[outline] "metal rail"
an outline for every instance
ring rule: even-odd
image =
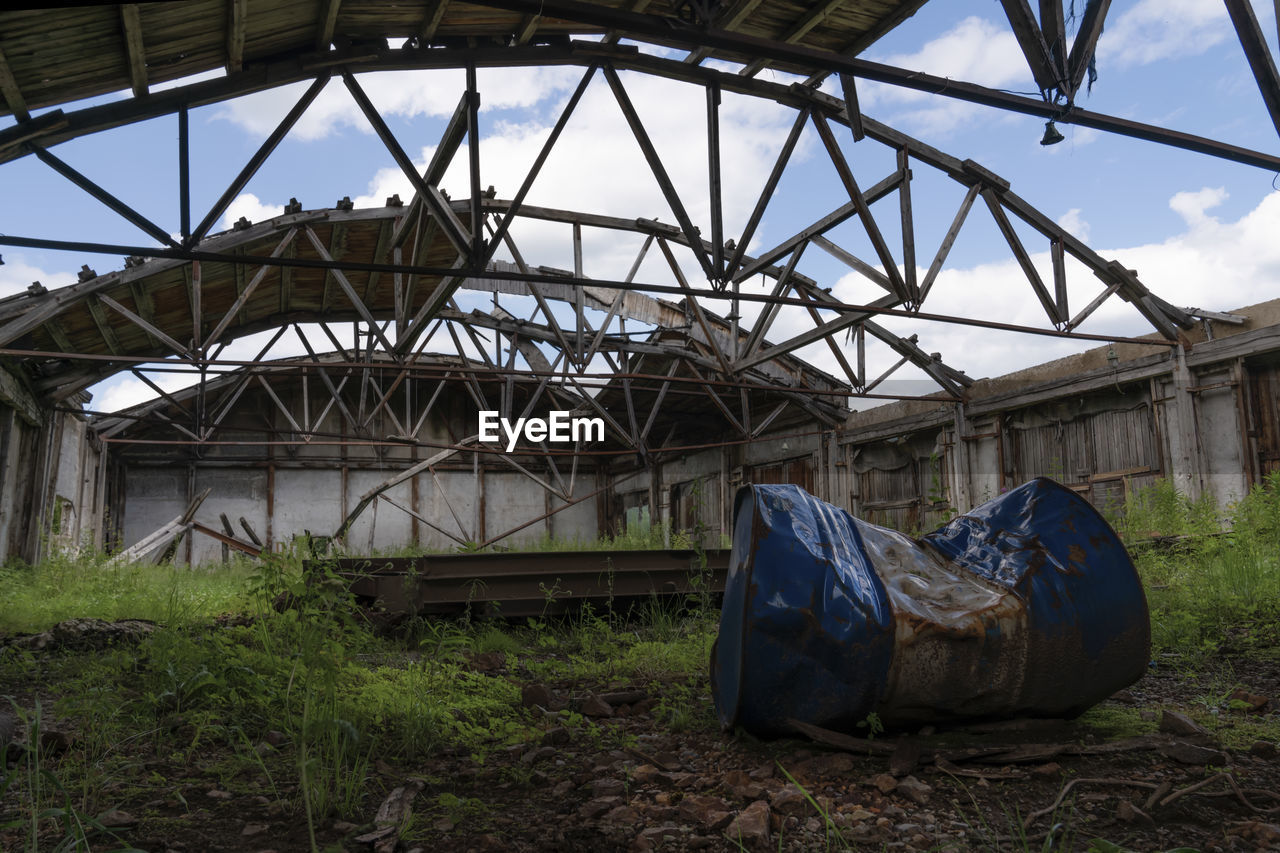
[[[303,563],[309,573],[331,567],[350,584],[350,590],[359,600],[376,601],[393,613],[438,614],[455,612],[470,605],[486,605],[497,615],[520,617],[557,613],[587,601],[608,606],[653,597],[666,599],[697,593],[723,593],[729,562],[730,549],[688,550],[653,550],[447,554],[408,558],[340,558],[335,561],[313,560]]]

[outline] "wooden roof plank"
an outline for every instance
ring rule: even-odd
[[[139,6],[135,2],[120,5],[120,13],[125,41],[133,95],[140,97],[148,95],[148,84],[145,47]]]
[[[12,72],[5,53],[0,49],[0,92],[4,97],[10,111],[19,121],[24,122],[29,120],[30,116],[25,99]]]

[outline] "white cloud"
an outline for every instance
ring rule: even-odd
[[[236,221],[243,217],[251,223],[255,223],[270,219],[283,213],[284,205],[279,203],[264,203],[253,193],[242,193],[229,204],[222,220],[221,230],[230,230]]]
[[[46,288],[51,289],[77,282],[76,273],[64,272],[50,272],[23,262],[21,255],[11,254],[0,267],[0,298],[24,292],[34,281],[40,281]]]
[[[1137,4],[1117,16],[1109,16],[1097,48],[1099,61],[1121,68],[1143,65],[1173,57],[1184,58],[1201,54],[1233,34],[1224,4],[1218,0],[1141,0]]]
[[[1005,88],[1015,85],[1029,89],[1035,88],[1031,74],[1015,37],[1004,22],[997,23],[970,15],[948,31],[923,45],[920,51],[875,58],[889,65],[996,88]],[[981,113],[974,105],[948,98],[937,98],[925,92],[884,84],[859,83],[859,97],[862,107],[872,110],[881,107],[889,108],[895,123],[919,132],[938,136],[945,135]]]
[[[1088,241],[1090,233],[1090,224],[1083,219],[1081,208],[1071,208],[1056,220],[1057,224],[1073,235],[1084,241]]]
[[[1229,197],[1224,187],[1212,188],[1207,187],[1195,192],[1185,191],[1177,193],[1169,200],[1169,207],[1180,215],[1189,227],[1195,228],[1215,221],[1206,216],[1206,211],[1218,206]]]
[[[464,90],[464,73],[460,70],[381,72],[358,75],[358,83],[382,115],[409,118],[420,116],[445,117],[452,115]],[[550,67],[482,69],[478,77],[482,111],[495,109],[526,108],[573,87],[582,72],[578,68],[554,66]],[[290,134],[304,140],[318,140],[344,127],[350,127],[365,133],[373,133],[367,121],[340,78],[333,78],[300,119]],[[256,136],[267,136],[303,93],[309,84],[299,83],[265,91],[230,101],[215,114],[215,118],[230,121]]]

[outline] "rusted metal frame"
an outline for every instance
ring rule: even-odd
[[[856,353],[857,373],[863,380],[859,387],[865,391],[866,364],[865,350],[866,334],[865,326],[860,323],[854,328],[854,332]]]
[[[1027,0],[1000,0],[1015,36],[1027,62],[1037,86],[1046,97],[1055,89],[1065,92],[1066,84],[1052,57],[1044,34]]]
[[[235,301],[206,339],[205,344],[207,349],[220,339],[227,328],[244,306],[265,277],[271,268],[266,265],[262,265],[240,293]],[[293,241],[297,234],[298,229],[295,225],[289,229],[271,253],[272,258],[279,257]]]
[[[780,403],[754,427],[749,438],[754,439],[758,438],[788,405],[790,401],[785,400]]]
[[[876,387],[905,364],[910,358],[906,355],[902,355],[897,362],[881,374],[874,380],[866,386],[865,390],[869,392]]]
[[[461,546],[466,547],[468,543],[466,539],[457,536],[445,530],[414,510],[399,503],[383,494],[379,494],[376,498],[404,512],[423,524]],[[462,533],[466,536],[466,531]]]
[[[708,281],[713,283],[718,280],[701,238],[691,220],[643,124],[616,71],[607,64],[603,68],[603,72],[646,161],[683,232]]]
[[[908,288],[902,276],[870,209],[868,200],[862,193],[824,115],[811,112],[811,119],[848,194],[891,283],[894,291],[902,301],[910,303],[915,295]],[[898,173],[905,184],[907,177],[900,165]]]
[[[379,400],[364,420],[362,426],[366,426],[378,412],[378,410],[388,405],[388,401],[395,390],[409,375],[410,369],[407,364],[399,370],[395,379],[388,390]],[[410,360],[416,359],[425,347],[430,336],[425,336],[418,349],[413,355]],[[409,423],[409,415],[408,411],[409,399],[408,389],[406,388],[405,400],[406,404],[405,423]],[[416,429],[413,433],[402,433],[406,435],[417,435]],[[404,426],[400,425],[402,430]]]
[[[310,105],[329,82],[330,71],[326,68],[313,82],[265,140],[190,234],[184,241],[184,245],[191,246],[203,239],[213,225],[224,213],[229,205],[240,193]]]
[[[829,335],[825,339],[830,350],[848,378],[852,388],[858,388],[864,380],[853,369],[833,336]],[[821,325],[822,321],[819,312],[812,304],[805,308],[815,325]],[[808,296],[804,289],[797,288],[796,292],[804,296]]]
[[[345,361],[350,362],[354,360],[352,356],[329,327],[325,321],[321,320],[317,323],[333,345],[336,352],[342,356]]]
[[[378,326],[372,314],[343,272],[335,266],[332,270],[332,274],[358,314],[370,327],[371,333],[375,335],[386,351],[392,357],[396,356],[394,348]],[[319,256],[323,259],[330,262],[334,260],[329,253],[312,228],[308,225],[303,225],[305,234]]]
[[[442,274],[436,287],[410,321],[402,337],[398,339],[395,352],[401,355],[413,347],[419,334],[431,321],[436,313],[456,289],[457,284],[466,278],[465,274],[455,276],[454,271],[464,266],[464,258],[460,255],[454,262],[451,270]],[[406,303],[412,299],[412,292],[406,294]],[[411,274],[411,283],[415,276]]]
[[[428,0],[423,19],[418,32],[418,40],[421,47],[429,44],[434,36],[449,4],[449,0]]]
[[[1280,134],[1280,74],[1249,0],[1224,0],[1227,9],[1269,114],[1276,129]]]
[[[347,380],[351,375],[351,369],[347,370],[340,383],[336,387],[312,346],[309,340],[298,325],[294,324],[295,332],[312,360],[316,365],[316,370],[329,392],[332,399],[353,429],[361,434],[361,426],[342,400],[340,393]]]
[[[477,270],[482,269],[484,264],[483,256],[485,245],[483,233],[481,208],[482,194],[480,167],[480,139],[479,118],[480,96],[477,83],[477,72],[475,63],[471,62],[466,65],[465,71],[467,110],[468,169],[470,189],[470,226],[471,238],[469,255],[473,268]]]
[[[96,298],[135,325],[179,354],[194,358],[194,353],[158,328],[104,293],[99,293]]]
[[[295,433],[305,436],[306,432],[297,422],[276,394],[270,384],[262,374],[257,374],[256,378],[292,427]]]
[[[601,345],[610,324],[620,308],[626,295],[626,291],[619,290],[611,303],[605,318],[597,332],[590,346],[584,359],[584,364],[589,363]],[[628,283],[632,282],[640,266],[655,238],[653,234],[648,234],[642,246],[625,279]]]
[[[756,352],[764,342],[767,333],[778,313],[780,306],[772,302],[766,305],[749,333],[741,354],[735,359],[735,363],[739,363]],[[783,297],[791,286],[791,279],[797,264],[809,244],[809,239],[799,243],[781,274],[776,279],[772,293],[773,296]]]
[[[349,374],[343,377],[335,388],[333,388],[329,399],[309,429],[314,437],[315,430],[314,427],[322,423],[334,406],[340,402],[338,396],[349,378]],[[326,383],[326,388],[330,387],[331,383]]]
[[[741,358],[734,364],[734,370],[738,372],[771,360],[781,355],[816,342],[843,329],[866,321],[870,314],[864,312],[856,311],[841,314],[834,319],[819,323],[815,328],[802,333]],[[877,306],[881,303],[898,304],[898,298],[892,295],[887,295],[872,304]],[[805,308],[813,308],[812,304],[807,295],[804,299]],[[822,305],[819,307],[828,308],[832,306]]]
[[[741,422],[743,426],[744,433],[748,435],[752,434],[751,411],[748,401],[748,397],[745,389],[739,388],[739,395],[742,414]]]
[[[413,435],[415,436],[420,434],[428,416],[433,409],[435,403],[449,379],[450,374],[446,374],[437,384],[414,427]]]
[[[135,97],[145,97],[148,93],[148,87],[145,50],[138,3],[126,3],[120,5],[120,14],[130,73],[132,92]]]
[[[377,379],[372,375],[373,371],[365,371],[364,381],[373,389],[375,394],[379,396],[379,401],[365,418],[363,423],[368,424],[379,410],[384,410],[390,419],[400,435],[408,437],[405,427],[396,415],[392,406],[385,405],[386,401],[398,386],[401,376],[396,379],[389,390],[384,394],[381,386]]]
[[[556,359],[548,365],[550,369],[542,376],[538,384],[533,392],[530,396],[524,408],[519,417],[523,418],[528,416],[533,410],[537,402],[547,388],[550,380],[555,373],[557,366],[560,362],[561,358],[566,358],[567,354],[563,351],[557,352]]]
[[[725,277],[738,281],[737,273],[742,264],[745,252],[762,218],[764,212],[776,189],[777,185],[804,128],[808,121],[810,109],[803,107],[799,112],[783,145],[779,152],[741,235],[725,268]]]
[[[909,152],[904,146],[897,150],[897,163],[902,179],[899,189],[899,202],[903,252],[903,273],[906,292],[910,294],[912,305],[919,305],[920,293],[916,265],[916,252],[914,226],[910,187],[912,175],[910,167]]]
[[[858,203],[852,200],[770,249],[757,255],[755,260],[740,267],[733,275],[734,280],[741,281],[768,269],[800,243],[835,227],[858,213]],[[866,204],[870,205],[898,187],[903,175],[896,171],[862,194]],[[891,267],[896,272],[896,265]]]
[[[1068,88],[1066,94],[1069,101],[1073,99],[1082,83],[1090,61],[1103,28],[1104,20],[1110,4],[1110,0],[1088,0],[1083,15],[1067,60]]]
[[[575,321],[575,336],[574,340],[575,354],[580,364],[585,365],[585,344],[584,329],[586,325],[585,310],[585,296],[582,286],[578,285],[574,290],[573,306]],[[580,282],[583,278],[582,259],[582,236],[581,223],[575,222],[572,226],[572,240],[574,265],[573,276],[575,280]]]
[[[822,249],[891,294],[895,293],[887,275],[822,235],[815,235],[809,242]]]
[[[465,380],[464,385],[468,390],[479,410],[489,410],[489,404],[476,378],[474,371],[465,371],[461,374]],[[444,325],[454,343],[456,351],[465,359],[463,348],[452,323],[446,322]]]
[[[570,493],[569,489],[562,477],[555,463],[554,458],[549,452],[545,441],[540,441],[539,445],[544,452],[543,455],[553,479],[560,489],[559,494],[562,497],[567,497]]]
[[[660,387],[644,426],[639,434],[641,446],[643,446],[662,406],[663,401],[671,385],[671,381],[681,364],[681,360],[673,360],[667,372],[666,378]]]
[[[796,21],[781,35],[775,40],[785,44],[791,44],[799,42],[808,32],[825,20],[828,15],[846,2],[846,0],[822,0],[810,9],[803,17]],[[770,65],[770,59],[755,59],[738,72],[742,76],[751,77]]]
[[[540,173],[549,155],[586,90],[595,73],[597,66],[591,63],[566,103],[513,199],[490,239],[478,268],[484,266],[492,257],[498,246],[507,236],[511,223],[519,212],[532,185]]]
[[[482,360],[487,367],[495,367],[496,363],[491,359],[486,350],[484,344],[482,344],[472,323],[461,320],[457,320],[460,324],[477,350]],[[449,300],[449,304],[460,317],[464,316],[451,296]],[[460,350],[458,355],[464,355]]]
[[[315,45],[315,49],[320,52],[327,52],[334,37],[337,19],[341,4],[341,0],[326,0],[322,7],[322,13],[318,19],[319,25]]]
[[[705,86],[707,105],[708,145],[708,172],[710,215],[711,221],[712,265],[716,273],[716,280],[722,287],[725,280],[725,269],[722,183],[719,109],[721,102],[721,92],[717,83],[712,82]]]
[[[428,470],[432,478],[432,481],[444,502],[447,509],[464,537],[469,540],[473,538],[466,528],[456,511],[453,507],[434,467],[429,465]],[[385,501],[385,493],[378,496]]]
[[[1070,321],[1064,328],[1068,330],[1073,330],[1078,326],[1110,297],[1118,291],[1121,286],[1121,282],[1117,281],[1112,283],[1100,294],[1075,316]]]
[[[191,349],[195,352],[202,352],[202,342],[203,321],[202,298],[203,266],[201,262],[193,261],[189,268],[187,279],[189,303],[192,325],[192,340]]]
[[[448,122],[423,175],[424,181],[430,185],[437,185],[447,169],[466,134],[467,95],[464,91]],[[416,191],[410,201],[404,217],[392,234],[391,246],[400,247],[410,229],[421,229],[423,202],[421,194]]]
[[[577,390],[583,401],[587,403],[606,423],[615,433],[634,448],[639,449],[639,447],[625,429],[590,395],[583,389],[576,376],[568,375],[568,380]],[[554,392],[555,389],[548,389]]]
[[[922,304],[931,290],[944,264],[964,222],[982,188],[980,183],[974,182],[969,188],[956,213],[950,226],[947,231],[921,284],[918,304]]]
[[[1057,312],[1059,317],[1066,321],[1070,318],[1065,259],[1063,245],[1061,240],[1050,240],[1050,255],[1052,264],[1054,283],[1054,299]]]
[[[549,306],[539,287],[533,281],[525,282],[537,304],[538,308],[546,319],[560,347],[566,354],[566,368],[569,362],[573,362],[577,367],[586,367],[578,362],[575,356],[576,351],[565,335]],[[517,262],[518,267],[522,273],[528,274],[529,270],[509,233],[502,235]]]
[[[183,105],[178,111],[178,144],[180,233],[183,243],[189,238],[191,226],[190,181],[189,112],[187,107]]]
[[[566,496],[557,490],[551,485],[516,461],[511,454],[503,453],[495,454],[502,461],[519,472],[523,474],[550,494],[563,500],[569,500]]]
[[[415,463],[408,468],[394,474],[362,495],[355,506],[345,517],[335,532],[333,538],[342,540],[353,523],[369,504],[384,492],[457,453],[465,446],[472,444],[477,438],[473,435],[462,439],[457,446],[446,448],[425,460]]]
[[[635,406],[633,398],[630,378],[622,379],[623,390],[628,420],[634,445],[640,448],[643,453],[645,450],[644,445],[641,439],[636,414]]]
[[[1280,169],[1280,157],[1195,135],[1012,94],[926,74],[869,63],[871,68],[859,71],[865,61],[813,49],[806,61],[861,76],[1044,118],[1143,139],[1273,171]],[[180,105],[201,106],[274,86],[313,78],[315,68],[291,57],[230,76],[151,94],[147,99],[128,99],[65,114],[57,110],[0,132],[0,163],[26,155],[18,146],[29,139],[43,138],[53,145],[83,135],[169,113]],[[597,61],[606,53],[619,67],[685,80],[718,79],[725,90],[752,94],[782,90],[784,103],[794,104],[806,96],[786,95],[786,87],[754,78],[748,79],[646,54],[615,52],[605,45],[594,44],[569,50],[554,47],[445,49],[428,51],[406,50],[350,57],[348,66],[358,71],[459,67],[469,58],[481,65],[544,64],[584,64],[584,60]],[[685,47],[702,45],[707,34],[680,36],[679,44]],[[758,40],[761,52],[778,48],[763,40]],[[327,68],[344,60],[334,57],[323,62]],[[798,46],[781,46],[786,53],[804,50]],[[586,15],[600,12],[584,5]],[[677,33],[667,26],[669,42]],[[820,80],[829,72],[825,71],[810,80]]]
[[[1005,239],[1050,321],[1059,326],[1070,319],[1061,313],[1058,306],[1048,292],[1025,247],[1014,230],[994,190],[987,188],[983,188],[981,194],[988,207],[997,226]]]
[[[52,169],[83,190],[130,223],[161,243],[175,248],[181,245],[171,238],[168,232],[145,217],[130,206],[55,155],[33,143],[27,143],[31,150],[38,158]]]
[[[551,516],[568,509],[579,503],[593,498],[612,487],[613,486],[604,486],[579,498],[562,498],[566,502],[561,506],[553,509],[494,536],[488,538],[479,544],[480,549],[502,540],[527,527],[542,522]],[[506,456],[500,457],[506,460]]]
[[[1067,74],[1067,52],[1064,14],[1062,0],[1039,0],[1040,30],[1047,48],[1050,62],[1056,76],[1065,81]]]
[[[434,216],[438,219],[442,231],[459,255],[466,257],[470,254],[472,236],[456,217],[448,203],[443,199],[438,188],[427,184],[350,71],[343,70],[343,81],[373,129]]]
[[[30,121],[31,117],[24,98],[18,85],[4,52],[0,49],[0,90],[10,111],[18,122],[20,126]]]
[[[248,0],[229,0],[229,16],[227,47],[227,73],[233,73],[242,71],[247,19],[247,6]]]
[[[966,375],[924,352],[916,343],[918,337],[914,335],[904,338],[889,331],[873,321],[868,320],[863,322],[867,330],[896,351],[908,357],[910,361],[934,379],[942,387],[956,397],[963,397],[963,387],[973,384],[974,380]]]
[[[347,223],[343,222],[335,222],[331,227],[329,246],[329,254],[335,261],[339,261],[344,253]],[[334,275],[332,270],[326,270],[323,279],[321,299],[321,314],[328,312],[330,302],[331,286]]]
[[[160,397],[172,405],[181,412],[188,415],[191,414],[189,410],[162,388],[139,370],[135,368],[129,372],[149,387]],[[193,439],[198,436],[192,435]]]
[[[712,386],[703,381],[699,381],[699,385],[703,391],[711,400],[716,407],[725,417],[734,429],[745,437],[750,437],[750,430],[739,418],[734,415]],[[704,378],[699,370],[690,362],[687,367],[691,374],[700,380]]]
[[[221,410],[205,428],[202,432],[202,440],[207,439],[218,426],[247,386],[252,381],[253,373],[246,370],[245,374],[233,388],[229,389],[227,393],[214,404],[214,408],[221,406]],[[258,363],[284,334],[288,326],[282,325],[249,363]],[[205,365],[209,364],[206,358]]]
[[[713,23],[714,27],[725,30],[733,30],[743,22],[764,0],[739,0],[721,14]],[[690,64],[697,65],[712,52],[709,47],[695,47],[682,61]]]
[[[685,278],[665,238],[658,237],[658,244],[680,286],[686,293],[686,302],[703,332],[706,339],[706,344],[727,376],[731,371],[730,364],[714,335],[705,315],[700,306],[692,289]]]

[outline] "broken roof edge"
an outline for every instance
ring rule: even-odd
[[[1159,370],[1169,359],[1162,353],[1152,353],[1150,347],[1132,343],[1116,343],[1097,347],[998,376],[979,379],[967,389],[965,406],[969,414],[1018,408],[1020,398],[1040,392],[1048,399],[1068,392],[1071,385],[1091,379],[1109,377],[1121,382],[1128,382]],[[849,413],[843,429],[856,441],[872,439],[884,434],[912,432],[952,418],[952,403],[941,400],[904,400]],[[1210,351],[1204,347],[1247,334],[1270,330],[1280,339],[1280,297],[1234,310],[1230,314],[1244,318],[1243,324],[1209,319],[1182,333],[1189,348],[1188,363],[1195,366],[1197,350],[1208,357]],[[1161,338],[1157,332],[1142,337],[1154,340]],[[1114,367],[1108,360],[1113,351],[1116,359]]]

